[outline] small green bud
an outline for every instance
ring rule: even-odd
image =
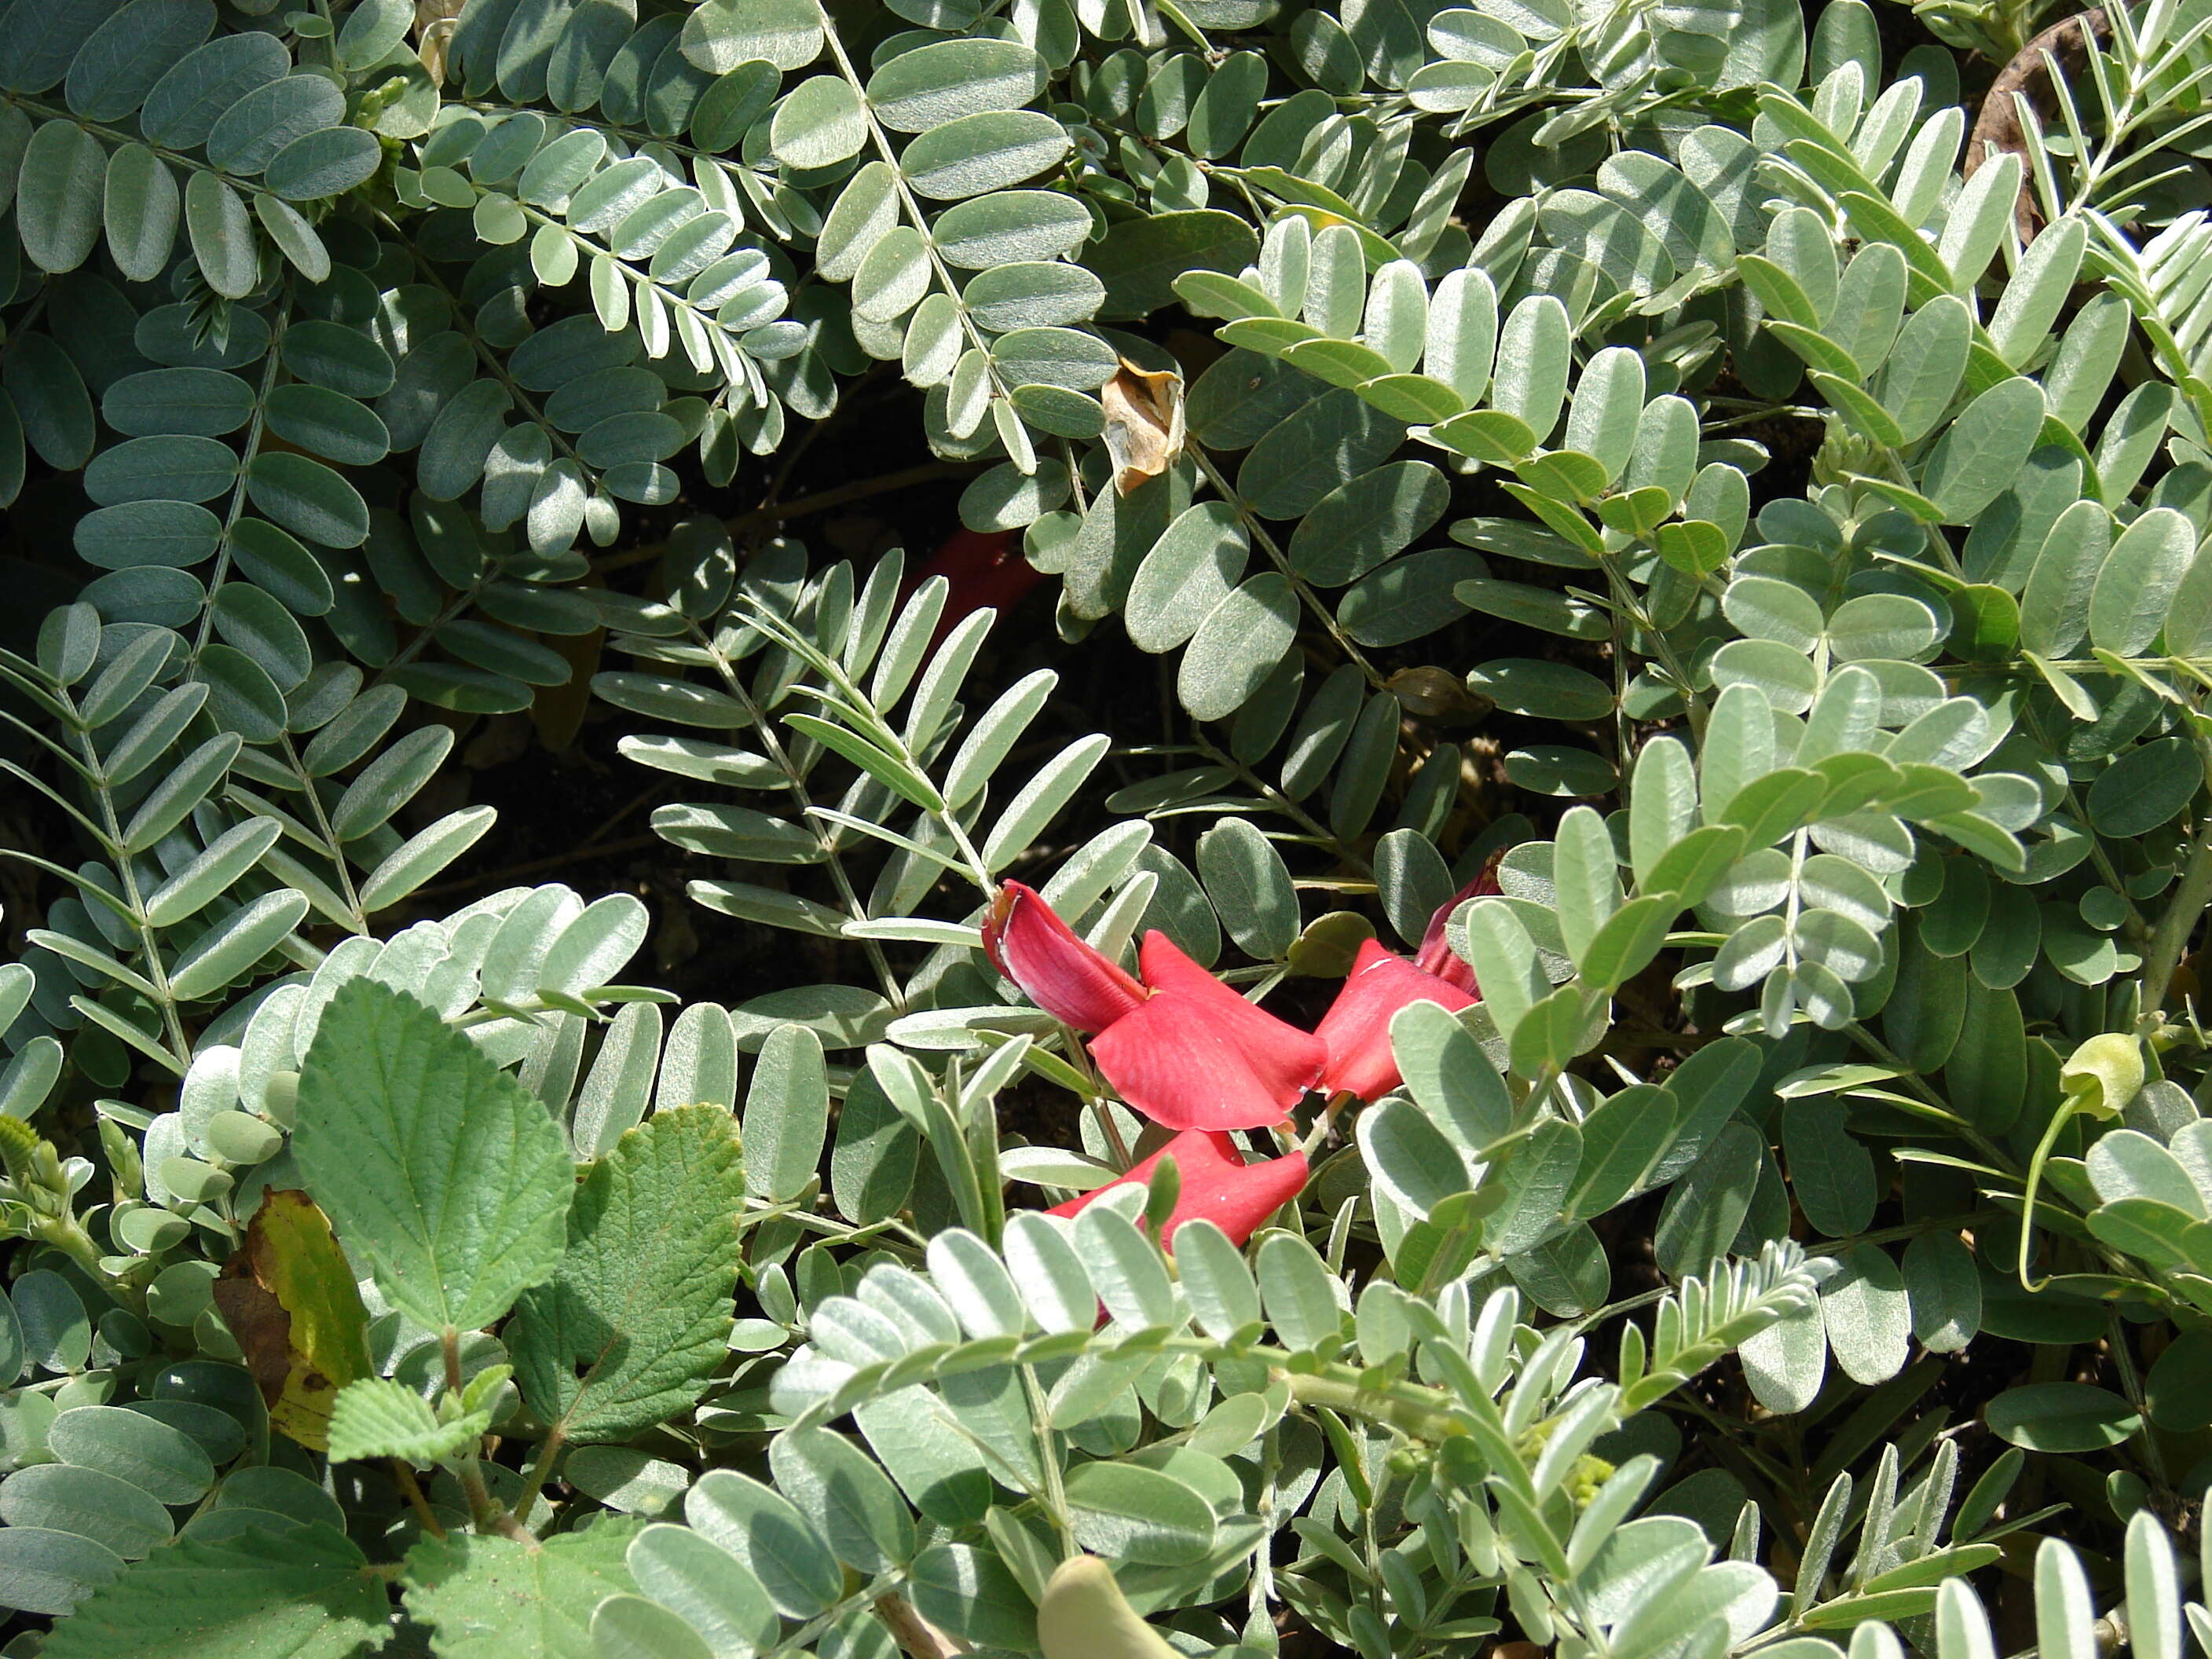
[[[2115,1119],[2142,1089],[2147,1074],[2140,1042],[2133,1035],[2106,1032],[2081,1042],[2061,1066],[2061,1084],[2075,1111],[2101,1120]]]

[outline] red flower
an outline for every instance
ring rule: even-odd
[[[1132,1107],[1170,1129],[1229,1130],[1271,1124],[1285,1117],[1320,1076],[1326,1051],[1322,1040],[1262,1012],[1215,978],[1158,931],[1146,933],[1139,950],[1141,983],[1076,936],[1032,889],[1007,881],[983,923],[984,944],[994,964],[1047,1012],[1093,1037],[1091,1051],[1103,1073]]]
[[[1027,560],[1013,532],[980,532],[962,528],[945,541],[928,561],[908,576],[903,592],[909,594],[932,576],[944,576],[950,586],[933,642],[939,644],[956,625],[979,609],[993,607],[1003,617],[1044,578]]]
[[[1319,1082],[1328,1094],[1349,1093],[1365,1102],[1378,1098],[1402,1081],[1389,1042],[1389,1022],[1400,1010],[1418,1001],[1431,1001],[1455,1013],[1480,999],[1472,969],[1449,949],[1444,931],[1451,914],[1466,898],[1498,891],[1494,863],[1434,913],[1415,957],[1410,962],[1370,939],[1362,945],[1347,980],[1316,1030],[1328,1052]]]
[[[1071,1218],[1111,1188],[1133,1184],[1145,1185],[1164,1158],[1176,1160],[1180,1184],[1175,1207],[1159,1235],[1163,1249],[1170,1247],[1174,1233],[1185,1221],[1200,1217],[1214,1222],[1236,1244],[1243,1245],[1267,1217],[1302,1192],[1309,1176],[1309,1163],[1303,1152],[1248,1164],[1226,1133],[1212,1130],[1190,1130],[1181,1133],[1123,1176],[1047,1212]]]

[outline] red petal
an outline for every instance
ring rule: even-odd
[[[945,577],[949,589],[936,634],[938,643],[962,620],[987,605],[1003,615],[1043,579],[1041,572],[1029,563],[1012,532],[980,532],[962,529],[945,540],[927,562],[911,574],[903,587],[902,598],[933,575]]]
[[[1431,1001],[1455,1012],[1478,1000],[1456,986],[1390,952],[1371,938],[1361,946],[1351,974],[1316,1031],[1328,1048],[1321,1085],[1327,1093],[1349,1092],[1363,1101],[1374,1101],[1402,1081],[1389,1042],[1389,1023],[1398,1011],[1418,1001]]]
[[[1308,1161],[1302,1152],[1248,1164],[1226,1133],[1193,1129],[1178,1134],[1158,1152],[1133,1167],[1127,1175],[1048,1211],[1050,1214],[1072,1217],[1112,1188],[1146,1183],[1163,1158],[1172,1157],[1176,1162],[1180,1192],[1172,1214],[1162,1231],[1163,1247],[1170,1246],[1174,1234],[1184,1221],[1201,1218],[1213,1221],[1233,1242],[1243,1245],[1266,1218],[1302,1191],[1309,1175]]]
[[[1170,1129],[1226,1129],[1259,1127],[1281,1121],[1314,1085],[1326,1053],[1320,1040],[1255,1007],[1184,954],[1164,933],[1148,933],[1139,951],[1143,977],[1155,994],[1094,1039],[1091,1049],[1103,1073],[1131,1106]]]
[[[1472,967],[1451,950],[1445,936],[1448,921],[1459,905],[1472,897],[1500,893],[1497,874],[1503,854],[1487,859],[1480,873],[1434,912],[1414,957],[1416,966],[1479,1000],[1480,994]]]
[[[984,947],[994,964],[1044,1012],[1085,1033],[1102,1031],[1143,1005],[1148,994],[1136,980],[1075,934],[1035,890],[1018,882],[1005,882],[982,926]]]

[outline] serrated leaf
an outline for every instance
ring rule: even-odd
[[[737,1219],[744,1198],[735,1119],[720,1107],[696,1103],[659,1113],[626,1133],[583,1182],[569,1215],[569,1246],[552,1281],[523,1294],[506,1336],[524,1396],[538,1415],[574,1441],[622,1440],[687,1410],[725,1355],[739,1255]]]
[[[460,1534],[419,1541],[406,1557],[404,1597],[409,1614],[434,1631],[434,1648],[442,1659],[592,1659],[590,1618],[601,1601],[636,1589],[623,1558],[632,1539],[645,1525],[641,1517],[610,1516],[586,1531],[556,1534],[543,1543]]]
[[[277,1533],[255,1526],[215,1543],[188,1537],[160,1549],[79,1605],[74,1615],[58,1625],[42,1650],[54,1659],[343,1659],[386,1644],[391,1635],[391,1608],[385,1581],[349,1538],[331,1525],[311,1523]]]
[[[390,1303],[431,1329],[479,1330],[506,1312],[520,1290],[546,1280],[560,1259],[574,1177],[563,1139],[545,1106],[418,1000],[365,979],[343,985],[324,1013],[301,1075],[293,1151],[311,1194],[329,1215],[350,1258],[370,1271]]]
[[[367,1459],[396,1458],[416,1467],[427,1467],[459,1455],[489,1428],[489,1411],[468,1412],[449,1422],[441,1422],[428,1400],[412,1388],[387,1378],[369,1376],[341,1389],[328,1418],[328,1449],[332,1462]]]

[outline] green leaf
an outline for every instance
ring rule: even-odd
[[[1824,1326],[1839,1367],[1856,1382],[1869,1385],[1882,1382],[1901,1370],[1908,1355],[1911,1332],[1910,1306],[1901,1274],[1893,1259],[1877,1245],[1861,1244],[1842,1253],[1843,1271],[1822,1286],[1820,1303]]]
[[[901,156],[900,169],[911,186],[921,195],[940,200],[961,199],[1022,183],[1061,161],[1073,144],[1066,128],[1054,118],[1032,110],[981,111],[933,126],[913,139]]]
[[[2062,1455],[2074,1455],[2106,1450],[2130,1438],[2142,1427],[2142,1417],[2120,1396],[2104,1389],[2084,1383],[2062,1382],[2022,1385],[2006,1389],[1988,1403],[1987,1419],[1990,1430],[2002,1439],[2028,1450]]]
[[[1612,838],[1599,814],[1589,806],[1571,807],[1559,823],[1553,858],[1558,921],[1570,956],[1579,961],[1605,923],[1619,908],[1622,900]]]
[[[1773,577],[1747,574],[1732,582],[1723,597],[1723,614],[1745,637],[1781,642],[1797,651],[1809,653],[1822,634],[1824,624],[1819,601],[1803,589]]]
[[[1522,301],[1506,318],[1500,336],[1491,400],[1496,409],[1521,419],[1540,444],[1547,439],[1558,419],[1571,366],[1571,328],[1564,306],[1550,295],[1535,295]]]
[[[1284,957],[1297,939],[1300,925],[1299,908],[1291,872],[1272,842],[1245,817],[1224,817],[1199,838],[1196,865],[1198,874],[1231,936],[1246,953],[1263,961]]]
[[[90,255],[101,231],[107,156],[97,138],[71,121],[55,118],[39,126],[22,154],[15,204],[16,226],[25,251],[40,270],[58,273],[75,270]]]
[[[1249,540],[1233,505],[1218,500],[1193,505],[1177,516],[1155,543],[1133,576],[1123,609],[1124,625],[1133,643],[1146,652],[1161,653],[1186,642],[1241,578],[1249,556]]]
[[[234,1659],[264,1655],[291,1659],[343,1659],[385,1644],[391,1634],[389,1595],[383,1578],[345,1534],[325,1523],[273,1531],[255,1526],[215,1543],[188,1538],[161,1548],[90,1597],[47,1638],[44,1652],[58,1659]]]
[[[205,4],[193,0],[133,0],[133,3],[116,8],[74,52],[64,82],[64,96],[70,109],[88,120],[114,122],[131,116],[166,70],[204,42],[213,29],[215,21]]]
[[[1346,633],[1358,644],[1385,647],[1401,645],[1435,633],[1464,613],[1467,607],[1455,591],[1464,580],[1480,576],[1486,568],[1479,556],[1457,547],[1426,549],[1394,560],[1369,573],[1346,591],[1337,608],[1337,618]]]
[[[431,1329],[480,1330],[506,1312],[520,1290],[546,1281],[559,1262],[574,1179],[562,1135],[543,1103],[418,1000],[365,979],[343,984],[323,1014],[301,1074],[293,1150],[309,1191],[329,1216],[348,1254],[370,1271],[388,1302]]]
[[[218,294],[234,300],[250,295],[259,282],[259,259],[246,202],[230,185],[213,173],[196,170],[191,173],[184,193],[184,217],[193,254],[210,286]]]
[[[138,1560],[173,1537],[174,1527],[166,1507],[143,1489],[117,1477],[96,1470],[57,1462],[18,1468],[0,1487],[0,1518],[11,1528],[38,1528],[72,1534],[93,1540],[125,1560]]]
[[[1065,1486],[1076,1540],[1092,1552],[1146,1565],[1176,1566],[1202,1560],[1212,1548],[1215,1532],[1213,1510],[1196,1491],[1166,1474],[1132,1463],[1091,1461],[1069,1472]]]
[[[170,990],[179,1001],[195,1001],[211,995],[243,976],[254,963],[270,951],[299,924],[307,910],[307,896],[291,889],[280,889],[252,899],[201,933],[178,957],[171,970]]]
[[[458,1456],[490,1428],[489,1410],[467,1413],[443,1423],[428,1400],[414,1389],[387,1378],[368,1377],[349,1383],[337,1393],[329,1420],[329,1455],[332,1462],[394,1458],[422,1468]]]
[[[1673,1138],[1680,1107],[1670,1092],[1653,1085],[1634,1085],[1604,1100],[1583,1122],[1583,1155],[1562,1213],[1583,1218],[1600,1215],[1643,1188],[1644,1178]]]
[[[2070,215],[2038,233],[2021,258],[1989,325],[1991,346],[2003,360],[2016,368],[2025,368],[2044,343],[2074,283],[2086,249],[2087,235],[2085,222]]]
[[[118,149],[107,163],[102,218],[110,251],[122,273],[136,281],[149,281],[158,276],[169,262],[180,214],[181,194],[167,164],[143,144],[127,144]]]
[[[362,70],[378,63],[404,40],[415,19],[406,0],[362,0],[348,12],[337,36],[337,56],[343,68]]]
[[[1932,430],[1956,393],[1968,360],[1974,318],[1962,301],[1951,295],[1934,297],[1908,320],[1892,349],[1881,383],[1879,398],[1907,442],[1916,442]]]
[[[383,147],[375,134],[358,126],[339,125],[309,131],[294,139],[268,161],[263,180],[280,196],[295,202],[318,201],[343,194],[374,177],[383,160]]]
[[[1112,222],[1105,236],[1087,250],[1082,262],[1105,283],[1106,295],[1100,314],[1116,319],[1137,318],[1175,303],[1175,279],[1188,272],[1205,270],[1234,276],[1258,258],[1259,240],[1244,218],[1214,209],[1131,216]]]
[[[362,883],[357,891],[363,913],[372,915],[400,901],[465,853],[492,828],[496,820],[496,809],[478,805],[447,815],[412,837],[381,860]]]
[[[1685,903],[1684,896],[1672,890],[1638,894],[1612,914],[1596,931],[1576,959],[1578,975],[1592,987],[1610,990],[1626,983],[1653,960],[1664,945],[1668,933]]]
[[[1449,502],[1449,488],[1437,469],[1422,461],[1401,461],[1361,474],[1331,492],[1303,517],[1291,538],[1287,553],[1293,569],[1308,580],[1322,586],[1339,586],[1358,580],[1409,545],[1434,525]]]
[[[367,539],[370,525],[367,506],[353,484],[331,468],[310,458],[283,451],[265,451],[255,456],[247,467],[247,493],[253,504],[274,521],[310,542],[338,548],[357,547]]]
[[[769,1452],[777,1486],[805,1512],[820,1517],[832,1550],[841,1561],[871,1577],[902,1565],[911,1559],[918,1545],[913,1518],[887,1474],[848,1439],[824,1428],[793,1429],[776,1437]]]
[[[44,1527],[11,1525],[0,1530],[0,1601],[21,1613],[60,1617],[124,1573],[126,1564],[112,1548],[82,1533]],[[135,1645],[126,1651],[142,1652]]]
[[[816,1175],[828,1123],[830,1100],[820,1041],[814,1032],[799,1025],[782,1025],[769,1032],[761,1048],[747,1096],[743,1127],[744,1186],[755,1196],[774,1202],[793,1200]]]
[[[2161,630],[2179,583],[2197,550],[2197,528],[2188,517],[2169,507],[2154,507],[2142,514],[2112,544],[2094,584],[2088,608],[2089,636],[2094,646],[2126,657],[2147,652]]]
[[[968,1640],[975,1646],[1030,1653],[1036,1650],[1036,1607],[1021,1584],[994,1552],[975,1545],[939,1543],[926,1549],[913,1565],[909,1595],[915,1611],[933,1625]]]
[[[1493,700],[1501,708],[1513,714],[1578,722],[1606,719],[1615,704],[1613,689],[1591,673],[1564,664],[1531,659],[1505,659],[1486,663],[1468,675],[1468,688]]]
[[[627,1133],[582,1182],[568,1218],[568,1247],[551,1282],[524,1292],[506,1335],[525,1399],[541,1419],[576,1441],[622,1440],[689,1409],[724,1354],[739,1255],[737,1220],[744,1200],[735,1119],[720,1107],[696,1103],[663,1111]]]
[[[1045,87],[1048,66],[1035,51],[1016,40],[973,37],[926,44],[896,56],[876,70],[867,82],[867,100],[880,121],[894,131],[922,134],[958,118],[987,111],[1018,109],[1035,98]]]
[[[955,204],[938,217],[933,231],[939,254],[950,265],[970,270],[1052,259],[1073,251],[1089,235],[1092,223],[1088,211],[1071,196],[1045,191],[1013,189]],[[925,48],[894,61],[893,67],[932,49]],[[984,45],[980,40],[948,43],[965,46]]]
[[[1250,578],[1218,601],[1192,636],[1177,673],[1177,694],[1184,708],[1197,720],[1221,720],[1234,713],[1260,690],[1295,641],[1298,605],[1286,578],[1271,569]]]
[[[120,1407],[86,1405],[63,1411],[53,1419],[46,1431],[47,1449],[66,1462],[97,1470],[130,1482],[166,1504],[182,1505],[197,1502],[215,1482],[215,1471],[206,1452],[195,1442],[176,1427]]]
[[[749,60],[763,59],[787,71],[804,67],[819,53],[823,44],[822,14],[812,0],[709,0],[686,19],[678,41],[683,57],[697,69],[713,75],[726,74]],[[635,23],[625,23],[623,32],[625,37]]]
[[[1596,352],[1586,364],[1576,386],[1565,436],[1565,447],[1596,459],[1602,469],[1604,483],[1612,483],[1627,464],[1645,400],[1645,369],[1642,355],[1628,348],[1613,347]]]
[[[140,128],[149,143],[178,151],[204,144],[216,120],[244,94],[284,75],[292,66],[286,42],[270,33],[248,31],[213,39],[179,58],[154,85],[139,110]]]
[[[1301,404],[1261,434],[1240,465],[1236,486],[1253,511],[1266,518],[1290,520],[1313,510],[1331,490],[1388,460],[1404,441],[1405,427],[1368,404],[1353,391],[1337,387]]]
[[[1445,1200],[1470,1190],[1470,1178],[1460,1152],[1420,1108],[1401,1097],[1392,1097],[1358,1116],[1355,1127],[1358,1145],[1371,1180],[1399,1206],[1424,1220]]]
[[[842,1571],[818,1530],[790,1501],[769,1486],[728,1469],[715,1468],[702,1475],[684,1498],[684,1518],[701,1534],[735,1557],[765,1588],[777,1611],[793,1619],[811,1619],[835,1602],[842,1591]]]
[[[2030,379],[2016,376],[1989,388],[1966,406],[1938,438],[1921,473],[1921,491],[1941,509],[1945,524],[1967,524],[2017,477],[2042,428],[2045,410],[2041,386]]]
[[[644,1522],[636,1516],[604,1516],[587,1531],[559,1534],[542,1542],[454,1533],[443,1539],[423,1539],[408,1552],[402,1581],[408,1614],[433,1631],[435,1650],[445,1659],[592,1659],[591,1616],[601,1600],[636,1589],[623,1557]]]
[[[1932,1352],[1948,1352],[1962,1350],[1981,1327],[1982,1285],[1972,1250],[1954,1234],[1929,1231],[1920,1233],[1907,1243],[1899,1263],[1911,1306],[1914,1337]]]
[[[2206,785],[2204,765],[2193,745],[2183,738],[2162,738],[2124,750],[2094,781],[2086,796],[2090,822],[2102,835],[2132,838],[2171,821],[2187,807]]]
[[[850,83],[840,74],[822,74],[802,82],[779,103],[770,126],[769,144],[776,157],[789,167],[805,169],[826,167],[851,158],[866,143],[868,129],[866,114]]]
[[[2094,594],[2112,542],[2112,516],[2100,503],[2080,500],[2064,510],[2051,527],[2031,565],[2021,605],[2021,643],[2026,650],[2046,658],[2068,655],[2081,641],[2087,628]]]

